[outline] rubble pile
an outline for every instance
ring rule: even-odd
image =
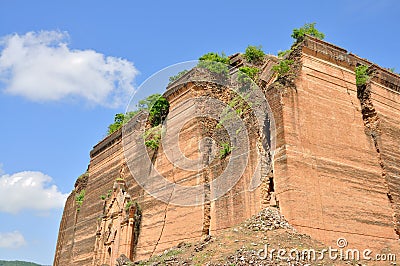
[[[254,216],[244,223],[244,226],[249,229],[255,231],[267,231],[279,229],[290,229],[294,230],[292,226],[288,223],[282,214],[281,215],[278,209],[269,207],[263,210]]]

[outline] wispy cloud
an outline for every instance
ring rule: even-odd
[[[56,185],[52,184],[52,179],[51,177],[40,172],[36,172],[24,171],[26,172],[21,172],[10,175],[7,174],[0,177],[0,212],[17,213],[24,209],[29,209],[41,212],[59,208],[63,208],[66,199],[68,195],[60,192]]]
[[[23,35],[15,34],[0,38],[0,82],[5,83],[5,91],[10,94],[22,96],[30,100],[38,102],[59,100],[67,97],[82,98],[91,103],[111,107],[118,107],[126,103],[134,88],[132,84],[138,72],[131,62],[124,59],[104,55],[93,50],[73,50],[69,48],[69,36],[67,32],[51,31],[42,31],[40,32],[29,32]]]
[[[25,245],[26,245],[26,241],[24,237],[20,232],[16,231],[12,232],[0,233],[0,248],[19,248]]]

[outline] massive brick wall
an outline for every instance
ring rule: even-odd
[[[372,81],[372,101],[380,121],[380,127],[378,135],[378,150],[363,120],[362,107],[358,97],[354,69],[357,64],[372,65],[368,62],[348,53],[342,49],[321,41],[309,38],[302,49],[301,62],[301,70],[295,82],[296,87],[278,91],[269,91],[270,102],[274,111],[277,131],[277,150],[275,158],[274,176],[277,194],[282,212],[298,230],[333,246],[338,238],[345,237],[350,245],[358,247],[379,249],[393,244],[397,238],[393,216],[398,210],[400,188],[398,182],[400,136],[399,131],[399,93],[386,87],[376,77]],[[387,71],[376,67],[379,73]],[[386,171],[386,175],[381,172]]]
[[[230,227],[250,217],[262,209],[260,187],[254,190],[249,188],[256,168],[258,152],[257,144],[258,134],[257,129],[250,133],[250,155],[249,162],[242,176],[237,183],[227,194],[215,201],[196,206],[182,206],[166,203],[145,192],[126,168],[126,160],[124,156],[124,149],[128,152],[136,146],[135,142],[129,142],[123,147],[122,131],[120,130],[107,137],[93,148],[91,152],[91,161],[89,167],[89,177],[84,201],[78,212],[75,200],[76,192],[71,193],[66,205],[61,225],[54,265],[92,265],[95,249],[96,234],[98,221],[103,213],[103,204],[102,195],[106,195],[117,178],[124,178],[131,198],[139,203],[142,213],[140,232],[135,251],[135,259],[144,259],[182,242],[190,242],[197,241],[210,233],[217,234],[219,230]],[[180,158],[172,163],[165,154],[177,151],[167,151],[162,144],[155,152],[147,148],[148,155],[153,158],[154,169],[144,173],[150,179],[158,173],[175,183],[187,186],[202,184],[217,177],[226,167],[226,160],[220,159],[203,169],[192,171],[173,166],[179,163]],[[216,123],[199,118],[194,118],[187,121],[181,129],[176,126],[180,121],[182,113],[191,111],[181,109],[168,118],[168,131],[178,128],[179,138],[179,149],[186,158],[195,159],[205,155],[199,150],[201,141],[205,137],[219,137],[213,130]],[[167,94],[171,110],[187,99],[218,93],[223,94],[224,89],[220,86],[208,86],[202,87],[191,82]],[[146,155],[142,153],[132,153],[130,159],[129,166],[147,168],[147,163],[144,159]],[[173,149],[175,145],[165,145],[169,149]],[[190,198],[194,195],[187,194],[183,196]],[[215,150],[218,159],[220,150]]]
[[[270,60],[264,65],[260,80],[274,115],[275,127],[272,135],[276,143],[273,173],[260,173],[261,176],[273,176],[275,193],[282,213],[301,232],[307,233],[327,244],[334,244],[339,237],[345,237],[351,246],[378,249],[392,245],[399,237],[397,233],[400,219],[400,155],[399,151],[400,145],[400,79],[395,75],[334,45],[308,37],[300,47],[298,72],[293,86],[269,86],[273,82],[271,68],[276,59]],[[245,172],[239,181],[227,194],[215,201],[203,205],[186,207],[168,204],[146,193],[129,172],[123,170],[126,164],[121,131],[117,131],[96,145],[92,151],[85,199],[78,213],[75,198],[77,188],[68,198],[61,223],[54,265],[92,265],[95,243],[97,221],[103,210],[103,201],[99,198],[111,189],[116,178],[125,179],[130,195],[138,201],[143,211],[139,238],[136,249],[136,259],[143,259],[184,241],[197,241],[207,233],[216,234],[220,230],[237,224],[263,208],[267,192],[263,186],[253,190],[249,190],[249,184],[259,159],[257,145],[258,133],[250,131],[250,159]],[[169,152],[162,145],[153,156],[155,169],[172,182],[188,185],[198,185],[217,177],[226,166],[226,162],[210,163],[205,171],[190,171],[175,167],[164,154]],[[187,122],[180,131],[179,148],[187,158],[195,159],[203,155],[199,149],[199,144],[204,137],[221,137],[224,133],[213,131],[215,123],[196,118]],[[225,96],[218,87],[188,83],[166,91],[172,109],[187,99],[207,95],[218,95],[222,100]],[[360,96],[360,90],[355,83],[354,69],[357,64],[372,65],[371,69],[375,69],[375,76],[368,84],[368,108],[372,108],[374,117],[370,118],[363,111],[366,107]],[[140,167],[146,165],[141,154],[133,154],[133,166]],[[173,129],[180,119],[179,111],[171,119],[168,126]],[[374,130],[368,128],[369,118],[379,122]],[[156,174],[153,169],[148,171],[149,178]],[[235,55],[234,64],[241,64]],[[205,156],[203,162],[208,160]]]
[[[58,238],[55,257],[54,265],[68,265],[72,257],[72,251],[74,240],[74,236],[76,216],[75,195],[74,193],[71,193],[66,202],[62,218],[60,225]]]
[[[376,138],[377,144],[377,152],[379,152],[381,162],[382,173],[385,178],[388,191],[387,192],[393,211],[396,232],[399,236],[400,230],[400,153],[399,155],[400,147],[400,103],[400,91],[398,86],[395,90],[387,86],[383,86],[379,76],[377,79],[373,79],[370,85],[371,87],[371,100],[374,108],[377,114],[379,124]],[[387,76],[394,76],[390,73],[386,73]]]

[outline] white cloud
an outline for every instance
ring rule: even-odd
[[[18,248],[23,246],[26,245],[26,242],[23,235],[19,232],[17,231],[13,231],[15,232],[0,233],[0,248]]]
[[[120,58],[107,56],[92,50],[71,50],[68,46],[69,35],[65,32],[53,31],[43,31],[39,32],[29,32],[24,35],[15,34],[6,36],[0,39],[0,48],[3,48],[0,54],[0,79],[6,86],[5,91],[10,94],[22,96],[34,101],[52,101],[70,97],[74,98],[79,97],[84,99],[91,103],[112,107],[118,107],[126,103],[134,89],[132,83],[138,72],[131,62]]]
[[[4,174],[3,165],[4,164],[0,163],[0,176]]]
[[[63,208],[68,195],[60,192],[56,185],[51,185],[52,178],[40,172],[34,172],[27,171],[9,175],[2,175],[0,178],[0,212],[17,213],[24,209],[30,209],[40,211],[47,211],[52,209]]]

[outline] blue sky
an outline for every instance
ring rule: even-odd
[[[228,54],[244,51],[247,45],[262,45],[265,52],[274,54],[289,47],[292,42],[291,31],[307,22],[316,22],[318,29],[326,34],[326,40],[384,67],[393,67],[400,73],[400,51],[398,47],[400,36],[400,2],[395,0],[365,1],[208,1],[102,1],[98,0],[40,1],[0,0],[0,244],[0,259],[11,260],[15,259],[32,261],[44,264],[52,264],[58,229],[65,197],[73,188],[76,178],[85,171],[89,162],[89,153],[92,147],[105,136],[108,124],[112,122],[115,113],[124,111],[130,94],[145,80],[154,73],[172,64],[195,59],[208,51],[224,52]],[[153,89],[162,93],[163,87]]]

